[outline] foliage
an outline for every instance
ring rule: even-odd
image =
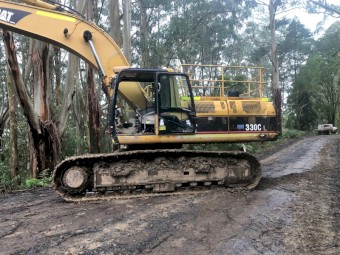
[[[61,159],[63,159],[69,156],[74,155],[80,155],[88,152],[86,135],[84,131],[77,128],[77,127],[71,119],[69,122],[68,120],[66,131],[62,139],[62,148],[64,148],[61,153]]]
[[[284,129],[283,132],[282,136],[278,139],[282,140],[296,138],[301,137],[306,135],[308,134],[304,131],[293,129]]]
[[[313,42],[312,33],[302,25],[299,21],[294,19],[289,22],[284,26],[279,29],[284,29],[285,36],[282,41],[278,47],[279,51],[280,73],[280,79],[283,86],[282,90],[284,95],[291,87],[291,82],[296,80],[299,70],[303,65],[307,59],[312,50]]]
[[[174,61],[178,60],[182,63],[196,63],[215,64],[222,61],[230,63],[240,63],[243,57],[242,50],[243,43],[239,30],[242,26],[242,21],[248,18],[251,12],[250,11],[255,5],[255,1],[223,1],[219,0],[207,1],[194,1],[190,0],[174,1],[140,1],[133,7],[132,24],[138,29],[133,38],[133,44],[135,51],[133,60],[136,65],[151,67],[168,66]]]
[[[50,177],[43,177],[38,179],[34,178],[30,178],[26,179],[25,183],[26,184],[22,186],[22,188],[26,188],[30,189],[40,187],[47,187],[51,184],[52,178]]]
[[[321,0],[308,0],[310,1],[306,1],[306,8],[308,12],[313,13],[323,13],[339,18],[340,16],[340,6],[338,5],[326,3],[328,2]]]
[[[338,44],[340,31],[340,21],[332,25],[326,32],[324,36],[315,42],[313,54],[310,54],[305,64],[297,74],[288,98],[288,114],[287,123],[289,127],[307,131],[313,130],[318,123],[330,123],[335,124],[340,121],[338,115],[340,99],[340,61]]]
[[[24,180],[30,176],[30,174],[27,170],[29,156],[28,137],[27,129],[27,124],[21,112],[22,111],[17,111],[17,119],[18,141],[18,165],[20,172],[20,174],[14,178],[11,177],[10,163],[11,155],[9,140],[9,134],[7,129],[2,138],[3,140],[3,146],[4,146],[0,152],[0,190],[10,190],[18,188]]]
[[[0,191],[5,190],[12,189],[10,188],[14,186],[13,184],[14,182],[12,179],[10,175],[10,172],[7,161],[2,161],[1,159],[0,164]]]
[[[33,178],[28,175],[24,173],[22,173],[13,178],[10,176],[10,172],[8,168],[8,164],[2,161],[0,161],[0,192],[1,192],[20,189],[30,189],[38,187],[46,187],[50,185],[52,180],[51,176],[47,174],[43,174],[37,178]]]

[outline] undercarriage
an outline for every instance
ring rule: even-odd
[[[57,192],[67,201],[80,201],[98,199],[122,199],[134,197],[174,194],[181,192],[203,190],[218,186],[229,187],[241,187],[245,189],[252,189],[257,185],[261,177],[261,169],[259,161],[253,156],[244,152],[226,152],[173,149],[155,150],[118,151],[108,154],[84,155],[70,158],[60,163],[56,168],[53,175],[53,185]]]

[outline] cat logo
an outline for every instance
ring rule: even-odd
[[[0,8],[0,23],[3,22],[9,23],[14,25],[23,18],[30,14],[32,14],[31,13],[23,11],[6,8]]]
[[[14,13],[6,10],[1,10],[0,8],[0,20],[7,22],[11,23],[10,22],[11,18]]]

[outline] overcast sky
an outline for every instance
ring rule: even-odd
[[[312,14],[308,13],[303,9],[295,9],[287,13],[278,15],[278,19],[284,15],[288,15],[289,18],[293,18],[295,16],[299,19],[301,23],[305,25],[311,32],[315,32],[318,29],[323,29],[323,31],[320,31],[321,34],[333,23],[336,21],[340,21],[339,17],[338,19],[328,16],[327,17],[323,24],[322,22],[324,19],[324,15],[322,14]],[[340,5],[340,0],[328,0],[327,2],[330,4],[339,5]],[[318,25],[320,26],[322,27],[318,27]]]

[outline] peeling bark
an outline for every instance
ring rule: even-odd
[[[17,121],[16,114],[17,108],[16,104],[15,91],[12,80],[8,71],[7,72],[7,84],[8,98],[9,112],[10,134],[10,143],[11,153],[10,162],[11,176],[12,178],[16,177],[19,173],[18,158],[17,127]]]
[[[0,117],[0,149],[2,149],[4,145],[3,139],[2,137],[5,127],[6,124],[9,118],[9,110],[7,106]]]
[[[121,30],[120,22],[119,5],[119,0],[110,0],[109,4],[110,16],[110,27],[111,29],[110,34],[117,44],[120,48],[123,42],[123,38]]]
[[[99,153],[100,151],[100,126],[99,109],[99,105],[96,94],[96,88],[94,80],[94,71],[91,67],[88,70],[87,80],[88,90],[88,98],[89,120],[89,149],[90,153]]]
[[[275,17],[278,5],[280,5],[282,1],[278,0],[270,0],[269,7],[270,24],[271,40],[271,50],[272,72],[272,78],[273,92],[274,104],[276,112],[276,117],[277,129],[280,134],[282,134],[282,109],[281,86],[279,80],[279,63],[277,55],[277,49],[276,28],[276,24]]]
[[[123,11],[124,9],[123,18],[124,22],[123,33],[123,51],[128,63],[131,63],[132,56],[131,47],[131,0],[126,0],[124,1],[123,2]]]
[[[100,153],[100,131],[99,104],[96,92],[96,88],[94,74],[94,69],[88,66],[87,73],[87,84],[88,100],[89,124],[88,122],[89,130],[89,153]],[[94,14],[93,10],[94,10],[92,1],[87,1],[87,13],[88,19],[93,20],[94,18]]]
[[[148,25],[147,13],[147,9],[144,5],[143,1],[139,0],[138,2],[137,0],[140,10],[141,14],[140,23],[140,29],[141,39],[140,37],[141,43],[141,67],[149,67],[150,65],[150,55],[148,43],[149,38]]]
[[[35,50],[32,56],[33,66],[33,71],[36,85],[34,89],[35,101],[35,105],[33,106],[23,81],[18,62],[13,38],[11,33],[3,30],[3,38],[8,62],[16,90],[27,121],[30,128],[30,132],[32,144],[31,165],[32,176],[36,178],[43,171],[47,169],[52,171],[57,161],[60,150],[60,139],[54,123],[50,120],[48,102],[48,98],[46,85],[49,78],[48,76],[43,74],[49,73],[47,69],[48,64],[39,58],[41,58],[48,62],[48,47],[43,48],[43,51]]]
[[[74,55],[70,53],[69,52],[68,69],[67,67],[66,82],[64,91],[64,95],[62,103],[62,107],[58,120],[59,125],[58,126],[59,132],[59,136],[62,137],[67,124],[68,114],[72,104],[73,98],[75,93],[76,75],[79,67],[78,62],[79,64],[79,58]]]

